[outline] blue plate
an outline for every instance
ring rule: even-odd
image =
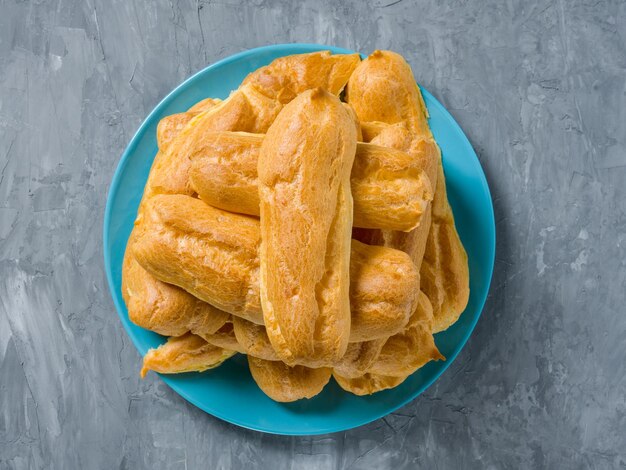
[[[276,403],[263,394],[251,377],[244,356],[237,355],[218,368],[207,372],[161,376],[169,386],[187,400],[208,413],[239,426],[270,433],[297,435],[310,435],[341,431],[362,425],[384,416],[411,401],[432,384],[453,361],[469,337],[481,313],[488,291],[493,269],[495,249],[495,227],[492,203],[486,179],[476,155],[465,135],[449,113],[429,92],[421,89],[430,114],[430,125],[442,152],[449,199],[455,215],[458,231],[469,256],[470,282],[470,296],[468,306],[458,322],[446,331],[436,335],[436,344],[448,361],[429,363],[396,388],[367,397],[358,397],[343,391],[331,380],[322,393],[312,399],[288,404]],[[104,218],[104,258],[107,277],[113,299],[122,323],[141,355],[164,342],[164,338],[130,323],[121,292],[121,271],[124,252],[153,159],[157,151],[156,128],[160,119],[168,115],[184,111],[205,97],[226,98],[231,90],[236,89],[247,74],[281,56],[329,49],[334,53],[352,53],[346,49],[310,44],[289,44],[262,47],[237,54],[215,63],[188,79],[168,95],[147,117],[125,150],[111,183]],[[137,362],[137,374],[141,366]]]

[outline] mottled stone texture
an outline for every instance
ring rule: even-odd
[[[515,0],[410,2],[400,0],[301,2],[227,0],[221,1],[76,0],[30,1],[0,0],[0,468],[98,469],[103,468],[263,468],[286,469],[341,468],[548,468],[626,468],[626,145],[626,3],[617,1]],[[491,292],[481,321],[464,351],[438,382],[414,402],[382,420],[346,433],[307,438],[276,437],[240,429],[202,413],[169,390],[155,375],[139,380],[139,357],[116,316],[103,273],[101,231],[106,192],[121,153],[143,118],[171,88],[209,63],[246,48],[282,42],[314,42],[338,45],[368,53],[377,48],[391,48],[407,57],[419,81],[435,94],[459,121],[478,152],[494,195],[498,238],[496,267]]]

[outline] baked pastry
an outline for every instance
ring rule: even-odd
[[[351,190],[354,200],[354,227],[379,228],[408,231],[418,226],[434,192],[427,176],[420,166],[420,162],[405,152],[393,148],[358,142],[351,174]],[[202,200],[211,205],[228,211],[259,216],[259,198],[257,168],[258,158],[264,135],[238,132],[214,132],[205,135],[201,146],[193,149],[190,155],[191,162],[190,181],[192,186]]]
[[[268,361],[248,355],[248,365],[253,378],[261,390],[272,399],[279,402],[290,402],[305,398],[311,398],[321,392],[331,377],[331,368],[325,368],[312,369],[299,365],[289,366],[279,361]]]
[[[468,300],[467,258],[458,236],[447,199],[439,149],[428,127],[427,111],[408,65],[398,54],[378,50],[361,63],[358,55],[334,55],[324,52],[281,58],[250,74],[224,101],[207,98],[185,112],[163,118],[157,129],[158,149],[124,259],[122,289],[132,322],[170,337],[165,344],[145,354],[142,376],[149,370],[165,373],[200,371],[216,366],[236,353],[247,354],[251,374],[261,389],[274,400],[287,402],[315,396],[333,376],[346,391],[363,396],[396,386],[429,361],[442,359],[432,334],[455,322]],[[344,103],[337,98],[348,83]]]
[[[242,84],[242,88],[249,87],[262,95],[279,102],[284,105],[296,98],[299,94],[314,88],[321,88],[337,96],[342,92],[354,70],[360,61],[359,54],[332,54],[328,51],[318,51],[312,53],[292,55],[275,59],[267,66],[262,67],[248,75]]]
[[[258,253],[260,238],[258,220],[247,216],[230,214],[206,205],[201,200],[182,195],[161,195],[152,196],[145,204],[143,212],[137,219],[131,249],[136,260],[151,274],[159,280],[181,287],[194,296],[222,310],[257,323],[263,323],[259,295],[259,270]]]
[[[177,337],[170,337],[167,342],[155,349],[150,349],[144,357],[141,373],[143,378],[149,370],[161,373],[201,372],[218,366],[227,359],[233,356],[236,352],[223,349],[210,344],[200,337],[190,333]]]
[[[346,351],[350,330],[349,270],[352,217],[352,198],[350,188],[350,174],[356,150],[356,126],[337,97],[319,88],[299,95],[283,109],[268,131],[261,147],[258,162],[261,240],[260,253],[260,291],[264,321],[269,338],[278,356],[289,365],[306,362],[324,364],[338,361]]]

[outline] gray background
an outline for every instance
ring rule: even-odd
[[[1,0],[0,9],[0,468],[295,468],[626,468],[626,319],[623,312],[626,283],[626,3],[612,1],[397,1],[345,2],[205,1],[91,0],[25,1]],[[108,186],[123,149],[147,113],[182,79],[223,57],[254,46],[287,42],[317,42],[368,52],[380,47],[401,52],[413,67],[417,79],[441,100],[463,127],[478,152],[493,192],[498,232],[497,258],[490,297],[474,335],[455,363],[425,394],[387,418],[345,433],[305,438],[278,437],[242,430],[202,413],[169,390],[154,374],[139,380],[140,358],[120,324],[104,280],[101,236],[103,212]]]

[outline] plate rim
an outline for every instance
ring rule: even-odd
[[[185,388],[171,383],[167,375],[159,374],[160,378],[175,392],[187,401],[204,412],[224,421],[246,429],[270,434],[299,436],[328,434],[350,430],[370,423],[391,413],[413,401],[433,384],[450,366],[465,347],[482,315],[491,287],[495,262],[496,242],[496,232],[493,199],[483,166],[470,141],[458,123],[446,108],[427,90],[418,84],[422,93],[439,105],[443,114],[461,136],[464,144],[470,149],[480,170],[479,175],[480,184],[488,197],[489,235],[489,259],[487,283],[477,302],[477,313],[460,341],[458,349],[451,355],[447,357],[444,366],[421,386],[415,389],[400,403],[355,424],[350,424],[346,427],[331,425],[323,429],[312,430],[281,431],[264,426],[247,424],[213,409],[209,411],[206,407],[188,393]],[[109,290],[118,316],[125,332],[130,338],[138,352],[142,355],[146,352],[134,332],[126,327],[123,315],[124,310],[117,297],[111,269],[111,257],[108,250],[113,200],[119,189],[121,176],[151,122],[189,86],[202,75],[215,68],[267,51],[281,51],[285,49],[301,49],[290,54],[311,52],[318,50],[328,50],[335,54],[351,54],[356,52],[345,48],[312,43],[280,43],[247,49],[223,58],[194,73],[169,92],[152,110],[143,121],[125,148],[114,172],[107,193],[103,222],[103,237],[102,242],[105,273]]]

